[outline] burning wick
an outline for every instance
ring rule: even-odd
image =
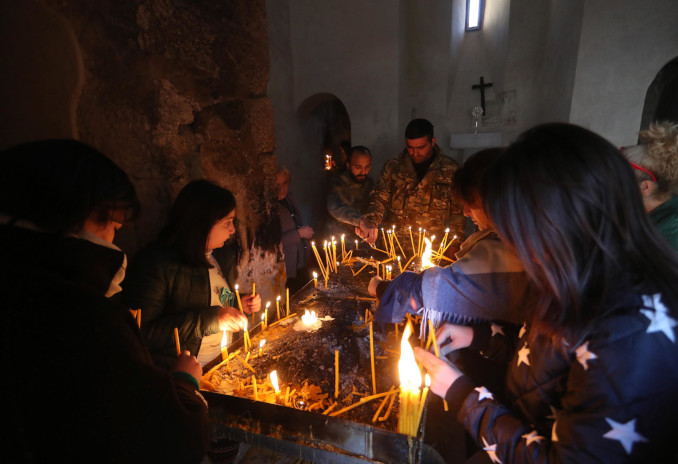
[[[274,370],[270,372],[269,376],[271,383],[273,385],[276,395],[280,392],[277,374],[277,372],[278,371]]]
[[[318,276],[316,272],[313,272],[314,288],[317,288],[317,278]]]
[[[306,325],[310,326],[316,324],[318,320],[317,316],[315,311],[311,311],[310,314],[308,310],[305,310],[305,314],[301,317],[303,323]]]
[[[262,355],[262,349],[266,341],[262,339],[260,342],[259,347],[259,357],[263,356]]]

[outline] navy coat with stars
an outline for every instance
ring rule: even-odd
[[[446,399],[477,444],[487,452],[493,463],[527,462],[616,463],[636,462],[649,463],[678,462],[678,346],[676,342],[676,317],[672,316],[659,295],[638,295],[626,293],[594,326],[584,339],[572,344],[545,336],[529,337],[529,331],[522,329],[516,345],[516,351],[508,369],[505,397],[501,398],[483,386],[475,385],[467,375],[457,379],[447,392]],[[492,338],[492,343],[502,342],[503,334],[497,333]]]

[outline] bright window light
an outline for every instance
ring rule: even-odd
[[[484,0],[466,0],[466,31],[480,30],[482,26],[482,20],[484,9]]]

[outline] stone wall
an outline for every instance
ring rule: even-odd
[[[265,4],[263,0],[146,0],[121,2],[117,0],[44,0],[45,4],[70,24],[79,47],[84,69],[83,85],[75,103],[79,138],[103,151],[127,171],[137,187],[143,209],[140,219],[122,232],[117,242],[126,251],[132,253],[153,239],[164,222],[173,198],[189,180],[207,178],[233,191],[237,200],[237,246],[241,254],[240,286],[247,289],[254,280],[264,299],[272,299],[284,289],[284,279],[279,242],[280,234],[276,215],[274,135],[272,104],[266,93],[269,71]]]

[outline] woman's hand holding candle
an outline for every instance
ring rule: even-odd
[[[472,327],[445,323],[436,331],[436,340],[440,349],[441,355],[445,355],[451,352],[470,346],[473,340],[474,331]]]
[[[431,377],[431,382],[430,391],[444,399],[446,394],[453,382],[464,374],[456,367],[445,359],[434,356],[436,355],[418,347],[414,347],[414,355],[417,361],[424,367]]]
[[[242,295],[241,299],[244,313],[249,315],[250,314],[258,312],[261,310],[261,298],[259,294],[252,295],[251,293],[247,295]]]
[[[218,313],[219,325],[219,331],[228,330],[232,332],[237,332],[246,326],[247,319],[238,309],[226,306],[219,309]]]

